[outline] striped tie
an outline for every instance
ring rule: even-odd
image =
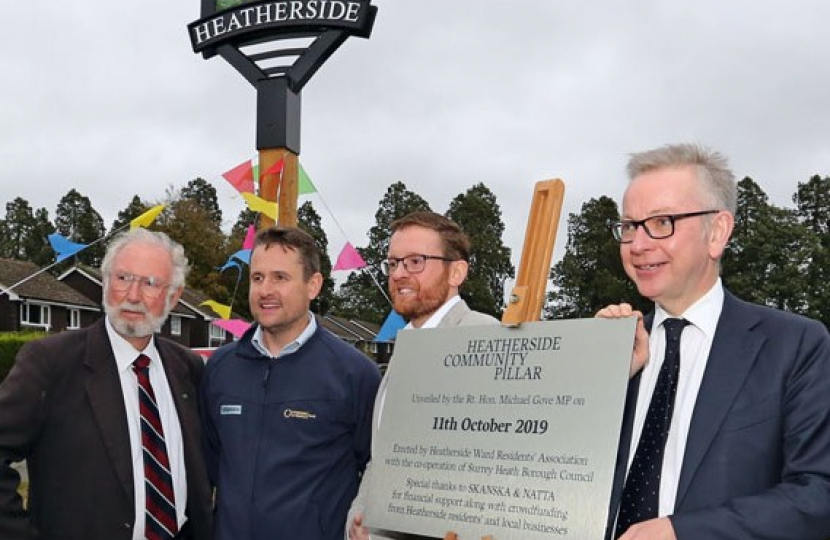
[[[139,402],[141,422],[141,433],[145,481],[145,502],[146,512],[145,537],[149,540],[166,540],[174,537],[178,531],[173,485],[161,421],[154,392],[150,383],[149,374],[150,358],[141,354],[133,363],[133,369],[136,374],[139,387]]]

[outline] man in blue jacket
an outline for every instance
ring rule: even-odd
[[[250,264],[250,308],[256,322],[239,341],[217,350],[208,362],[203,380],[202,406],[207,462],[211,479],[216,487],[216,540],[278,540],[282,539],[329,540],[341,539],[348,508],[358,489],[360,477],[370,457],[372,409],[380,378],[377,366],[363,354],[318,325],[308,306],[321,290],[320,256],[313,238],[298,228],[271,227],[258,232]]]

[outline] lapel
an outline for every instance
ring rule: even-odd
[[[465,301],[462,299],[451,308],[438,323],[437,327],[457,327],[466,314],[470,311]]]
[[[103,317],[89,328],[84,363],[85,371],[85,388],[100,435],[126,495],[131,502],[134,498],[133,471],[128,426],[120,380],[114,355],[106,331]]]
[[[766,339],[763,335],[751,331],[760,320],[759,313],[726,291],[725,294],[723,309],[717,327],[691,421],[679,483],[675,507],[680,508],[694,477],[724,421],[726,416],[750,372]]]
[[[164,366],[165,372],[178,415],[182,431],[183,438],[186,444],[190,443],[189,437],[192,433],[192,427],[198,424],[198,419],[196,405],[196,388],[189,374],[187,363],[180,355],[171,344],[161,339],[157,339],[156,344]]]

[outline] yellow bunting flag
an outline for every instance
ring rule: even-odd
[[[160,204],[151,208],[132,220],[130,222],[130,228],[133,229],[137,227],[148,227],[158,216],[161,213],[165,206],[164,204]]]
[[[231,307],[227,305],[221,304],[212,300],[208,300],[201,303],[200,306],[207,306],[220,316],[222,319],[226,320],[230,319]]]
[[[267,201],[257,196],[250,193],[241,193],[251,211],[261,213],[272,219],[272,220],[276,222],[278,218],[278,210],[276,202]]]

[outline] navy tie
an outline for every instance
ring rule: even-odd
[[[150,359],[142,354],[133,362],[133,369],[136,375],[139,387],[139,400],[145,483],[145,537],[149,540],[166,540],[174,537],[178,531],[172,478],[162,425],[154,392],[149,380],[149,369]]]
[[[618,515],[615,538],[621,536],[632,524],[658,517],[660,479],[666,441],[669,433],[673,412],[680,367],[680,337],[684,327],[690,323],[684,319],[670,318],[663,322],[666,338],[665,358],[659,373],[635,455],[625,483]]]

